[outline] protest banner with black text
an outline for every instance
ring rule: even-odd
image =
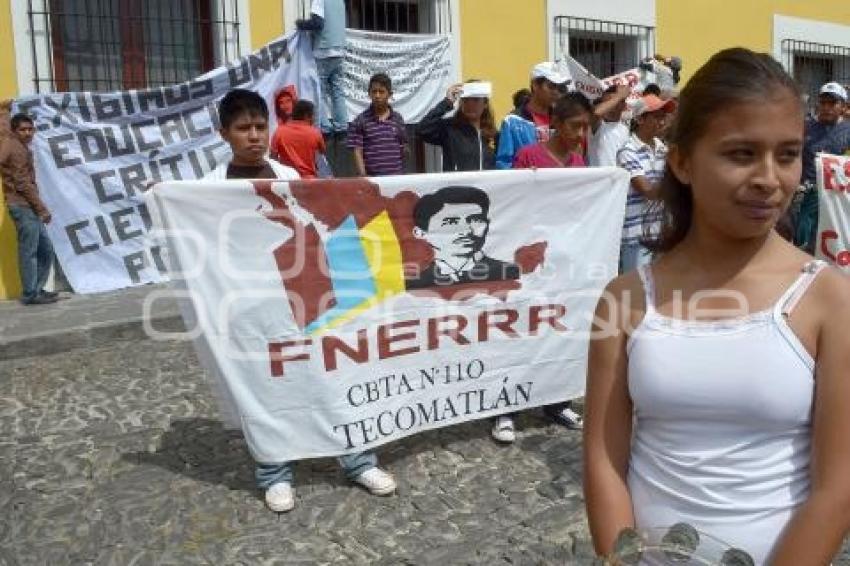
[[[401,114],[407,123],[416,123],[443,98],[449,85],[453,82],[450,37],[445,35],[403,34],[390,34],[348,29],[344,66],[344,86],[348,112],[352,118],[365,110],[371,102],[368,96],[368,85],[371,75],[380,72],[386,73],[392,80],[393,96],[390,102],[395,110]]]
[[[165,280],[165,260],[158,245],[149,245],[145,236],[152,221],[141,194],[153,183],[163,180],[198,179],[230,156],[230,148],[218,135],[217,101],[233,88],[253,89],[263,95],[272,110],[275,94],[286,85],[295,85],[300,97],[316,101],[318,85],[309,37],[305,33],[277,39],[257,51],[185,83],[170,86],[106,93],[87,92],[38,94],[16,99],[16,110],[33,116],[37,132],[32,146],[40,192],[53,216],[48,230],[62,268],[76,293],[98,292]],[[269,130],[274,131],[275,121],[273,110]]]
[[[828,261],[846,273],[850,274],[850,157],[825,154],[818,154],[816,158],[817,186],[819,201],[819,210],[818,227],[815,253],[818,258]]]
[[[610,168],[434,174],[367,179],[162,183],[149,192],[146,201],[168,244],[174,283],[182,290],[184,315],[229,425],[241,427],[257,461],[274,462],[362,451],[418,432],[583,396],[589,331],[593,312],[603,287],[616,273],[628,178],[624,171]]]

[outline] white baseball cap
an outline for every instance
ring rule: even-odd
[[[489,82],[470,82],[463,85],[463,89],[460,95],[460,99],[469,98],[490,98],[492,94],[492,84]]]
[[[534,66],[531,73],[531,80],[544,78],[555,84],[565,84],[571,81],[572,79],[568,69],[564,66],[551,62],[543,62]]]
[[[819,92],[820,95],[830,95],[840,99],[845,102],[847,101],[847,93],[846,89],[836,82],[829,82],[822,86]]]

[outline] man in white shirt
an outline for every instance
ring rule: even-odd
[[[629,129],[622,121],[622,116],[626,109],[626,100],[631,92],[629,87],[625,85],[613,86],[608,88],[594,103],[594,111],[592,129],[588,149],[588,166],[617,166],[616,154],[629,139]]]

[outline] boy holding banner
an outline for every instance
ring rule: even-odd
[[[208,180],[235,179],[265,179],[296,180],[300,178],[296,170],[266,158],[269,143],[268,126],[269,111],[264,100],[258,93],[242,89],[233,89],[221,100],[219,111],[222,138],[232,147],[233,159],[221,165],[204,178]],[[258,461],[255,474],[257,486],[265,491],[265,503],[271,510],[279,513],[290,511],[295,503],[292,482],[294,477],[293,462],[266,463]],[[389,495],[395,491],[396,485],[393,477],[377,467],[377,458],[372,451],[340,456],[339,461],[348,479],[363,486],[374,495]]]

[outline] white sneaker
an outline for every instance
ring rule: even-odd
[[[513,418],[509,416],[500,416],[496,418],[493,428],[492,427],[491,434],[496,441],[504,443],[513,443],[516,437]]]
[[[265,502],[268,508],[273,511],[279,513],[287,512],[293,509],[295,504],[294,496],[295,498],[294,490],[288,482],[280,482],[274,484],[265,491]]]
[[[396,483],[392,475],[385,471],[377,467],[373,467],[352,480],[368,490],[371,494],[381,496],[392,494],[396,489]]]
[[[579,430],[583,429],[583,419],[581,415],[568,406],[561,411],[560,415],[562,419],[560,422],[569,429],[574,430]]]

